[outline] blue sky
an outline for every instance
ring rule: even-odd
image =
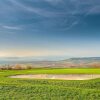
[[[98,0],[0,0],[0,56],[73,56],[77,57],[90,56],[100,56],[100,1]]]

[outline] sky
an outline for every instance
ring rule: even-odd
[[[71,57],[69,56],[78,57],[89,57],[100,56],[100,1],[98,0],[0,0],[0,57],[17,56],[15,57],[42,56],[66,56]]]

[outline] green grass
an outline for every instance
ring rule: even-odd
[[[7,77],[7,76],[21,74],[100,74],[100,69],[34,69],[30,70],[4,70],[0,71],[0,100],[100,100],[100,79],[87,80],[83,81],[73,81],[51,80],[47,80],[29,79],[12,79]]]

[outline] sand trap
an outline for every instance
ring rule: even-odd
[[[93,74],[73,74],[61,75],[47,74],[38,74],[36,75],[22,75],[10,76],[10,78],[22,78],[35,79],[54,79],[67,80],[87,80],[91,79],[100,78],[100,73],[99,75],[95,74],[97,75]]]

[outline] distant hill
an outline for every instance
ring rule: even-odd
[[[90,57],[76,58],[70,58],[63,60],[54,61],[46,60],[41,60],[41,58],[39,59],[40,58],[36,58],[36,59],[32,57],[27,57],[29,58],[25,57],[20,57],[22,58],[18,57],[20,58],[16,57],[8,57],[6,58],[0,58],[0,64],[10,64],[8,65],[13,64],[32,64],[33,67],[50,67],[50,68],[54,67],[59,68],[57,67],[62,68],[100,68],[100,57]]]
[[[84,57],[82,58],[70,58],[62,61],[62,63],[64,63],[69,66],[72,67],[100,67],[100,57]]]
[[[67,62],[69,62],[77,64],[84,63],[84,64],[87,63],[100,62],[100,57],[85,57],[81,58],[70,58],[62,61]]]

